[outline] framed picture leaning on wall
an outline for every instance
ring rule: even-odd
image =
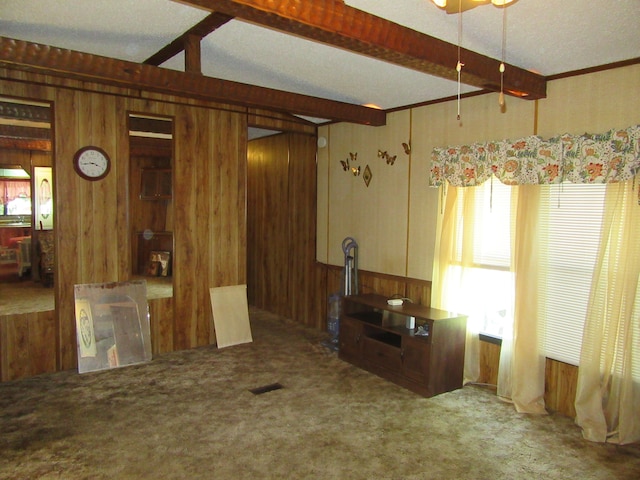
[[[155,250],[150,252],[149,261],[147,271],[147,275],[156,276],[160,276],[165,277],[170,276],[171,264],[171,252],[167,251],[159,251]]]

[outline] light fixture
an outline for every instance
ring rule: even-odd
[[[516,2],[518,0],[431,0],[435,5],[444,10],[450,14],[454,14],[469,10],[481,5],[492,4],[497,7],[505,7]]]
[[[458,29],[458,55],[456,67],[458,82],[458,92],[457,96],[458,102],[457,120],[460,121],[460,96],[461,72],[464,65],[461,60],[460,55],[462,39],[462,12],[483,5],[490,4],[503,9],[502,50],[501,62],[499,67],[500,77],[500,84],[499,103],[501,111],[505,112],[504,87],[505,57],[506,57],[506,7],[517,2],[516,0],[430,0],[438,7],[444,10],[449,14],[459,14]]]

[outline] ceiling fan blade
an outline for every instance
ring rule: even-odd
[[[444,7],[438,7],[444,10],[449,14],[457,14],[461,11],[466,11],[475,8],[475,7],[491,3],[491,0],[448,0]]]

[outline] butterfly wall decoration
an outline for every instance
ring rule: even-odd
[[[354,162],[357,161],[357,152],[355,153],[350,152],[350,159],[342,160],[340,160],[340,162],[344,171],[351,171],[351,173],[355,176],[359,176],[360,174],[360,166],[354,167],[356,166],[351,166],[350,162]]]
[[[384,151],[378,150],[378,157],[384,159],[388,165],[392,165],[394,164],[397,157],[397,155],[393,156],[389,155],[387,151]]]

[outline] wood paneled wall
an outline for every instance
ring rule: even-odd
[[[247,158],[248,168],[247,211],[248,245],[247,258],[248,280],[248,299],[250,304],[287,316],[290,312],[288,284],[289,268],[288,258],[296,253],[290,250],[290,220],[291,216],[289,196],[289,135],[274,135],[249,142]]]
[[[247,126],[245,113],[228,106],[49,77],[0,68],[0,95],[52,102],[53,107],[56,256],[55,292],[56,312],[45,322],[30,322],[27,336],[20,320],[3,316],[0,344],[3,348],[0,369],[3,373],[2,379],[15,378],[42,371],[27,365],[39,364],[30,345],[46,345],[55,352],[55,370],[73,369],[77,366],[74,306],[74,284],[125,281],[131,277],[130,192],[130,171],[128,125],[128,112],[173,117],[175,124],[174,193],[174,298],[170,301],[152,302],[152,325],[156,336],[152,341],[156,352],[198,347],[215,341],[209,292],[210,287],[246,284],[246,158]],[[72,159],[77,149],[87,145],[98,145],[112,157],[111,173],[101,181],[89,182],[79,177],[73,169]],[[5,348],[10,339],[24,339],[13,349]]]
[[[359,269],[358,274],[359,293],[374,293],[390,297],[397,296],[410,299],[414,303],[430,307],[431,291],[431,282],[423,280],[378,273]],[[341,293],[343,274],[343,267],[317,263],[317,267],[321,270],[321,276],[325,279],[323,285],[319,283],[320,300],[321,304],[317,311],[319,317],[317,321],[322,329],[326,328],[328,296]]]
[[[481,341],[479,354],[480,374],[478,381],[479,383],[491,385],[497,385],[499,365],[500,353],[501,348],[499,344],[493,343],[486,341]]]
[[[324,328],[323,318],[324,300],[318,293],[323,290],[325,279],[322,266],[315,263],[316,191],[316,136],[290,133],[271,136],[249,142],[248,153],[248,172],[247,207],[248,241],[247,259],[248,295],[250,304],[296,320],[300,323],[318,328]]]
[[[545,405],[548,410],[558,412],[570,417],[575,418],[576,414],[574,402],[575,402],[578,376],[578,367],[568,364],[547,358],[546,360],[545,379]]]
[[[33,312],[22,314],[4,315],[0,316],[0,381],[6,381],[33,376],[38,374],[58,371],[57,364],[56,332],[57,319],[54,311],[45,312]]]
[[[557,412],[572,418],[576,415],[574,403],[576,394],[578,367],[551,359],[547,358],[545,373],[545,405],[548,411]],[[500,355],[500,345],[486,341],[480,341],[480,376],[478,382],[497,386]]]

